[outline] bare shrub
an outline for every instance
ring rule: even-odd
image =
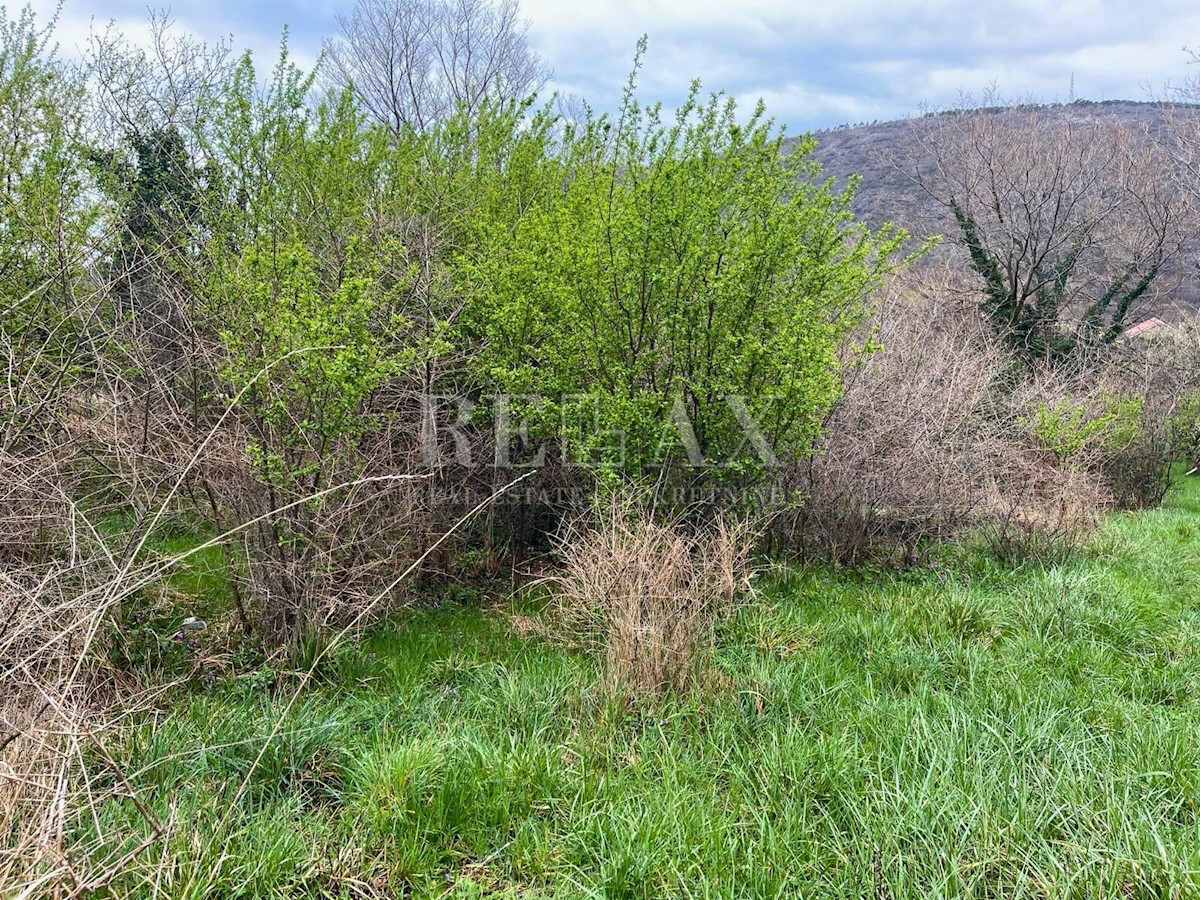
[[[233,589],[243,601],[248,623],[270,645],[283,645],[352,620],[382,586],[420,555],[426,517],[420,503],[420,491],[407,476],[370,465],[369,474],[356,477],[352,472],[333,472],[334,484],[345,483],[345,487],[309,502],[284,506],[261,484],[241,470],[230,480],[206,483],[213,496],[220,530],[231,530],[251,522],[229,543]],[[389,605],[374,603],[378,616],[387,612]]]
[[[1145,506],[1162,498],[1171,459],[1164,416],[1174,390],[1152,384],[1157,369],[1105,351],[1102,357],[1067,368],[1018,364],[977,312],[977,292],[951,269],[910,274],[894,280],[882,298],[872,337],[881,349],[850,364],[843,396],[826,423],[825,434],[800,483],[804,499],[794,526],[799,549],[806,555],[849,564],[914,550],[921,541],[962,537],[981,528],[988,544],[1004,558],[1049,557],[1077,546],[1107,508]],[[1080,434],[1043,434],[1053,426]]]
[[[68,888],[64,860],[67,849],[65,803],[55,803],[55,798],[64,794],[69,785],[72,753],[71,742],[59,736],[78,734],[81,730],[79,713],[72,707],[39,716],[35,726],[28,711],[36,707],[41,698],[23,691],[18,693],[6,688],[5,697],[0,702],[0,718],[7,733],[0,741],[4,745],[0,752],[0,817],[9,824],[5,842],[0,845],[0,884],[11,888],[22,887],[33,896],[52,896],[54,888]]]
[[[1129,396],[1136,398],[1141,409],[1135,432],[1097,460],[1095,471],[1112,497],[1114,505],[1121,509],[1147,509],[1162,503],[1172,483],[1172,466],[1178,459],[1181,450],[1172,427],[1173,418],[1182,398],[1173,391],[1160,391],[1147,374],[1135,370],[1126,377],[1124,384]]]
[[[740,598],[750,589],[753,531],[748,525],[719,518],[709,527],[691,534],[674,525],[658,523],[627,498],[609,500],[588,524],[565,528],[558,541],[563,574],[552,578],[560,623],[570,635],[580,635],[603,653],[606,679],[612,689],[639,697],[692,687],[705,673],[705,658],[714,645],[714,627],[733,613]]]
[[[1110,496],[1093,474],[1082,468],[1065,467],[1044,450],[1027,444],[1003,447],[1002,460],[993,468],[989,482],[982,490],[978,516],[979,534],[988,550],[999,559],[1010,564],[1031,561],[1047,563],[1060,559],[1079,549],[1099,521],[1101,514],[1111,503]]]
[[[1177,353],[1147,342],[1125,343],[1101,354],[1080,358],[1072,368],[1035,367],[1014,383],[1006,398],[1008,429],[1001,446],[1007,449],[986,490],[985,535],[994,552],[1006,560],[1055,557],[1076,547],[1105,510],[1145,508],[1160,503],[1171,483],[1171,465],[1177,461],[1181,449],[1172,425],[1194,376],[1184,376],[1182,368],[1172,371],[1167,359],[1178,359]]]
[[[121,602],[159,584],[191,555],[215,544],[226,544],[255,525],[253,519],[180,553],[139,555],[137,551],[173,500],[168,494],[134,534],[122,536],[130,549],[119,553],[99,539],[97,530],[80,517],[65,522],[62,544],[75,550],[59,557],[0,570],[0,812],[7,824],[0,836],[0,893],[13,885],[25,891],[20,896],[80,896],[104,888],[141,862],[140,856],[180,823],[160,821],[138,795],[143,786],[132,781],[106,749],[121,721],[142,714],[156,699],[156,688],[125,684],[105,653]],[[339,629],[320,644],[254,761],[258,766],[320,662],[350,634],[379,613],[441,543],[517,483],[517,478],[479,502],[420,554],[398,569],[358,560],[376,591],[369,597],[360,582],[349,610],[339,610]],[[133,845],[104,829],[96,809],[115,799],[133,806],[149,827],[145,839]],[[353,518],[359,492],[379,482],[362,477],[345,485],[337,507],[343,520],[339,535],[347,552],[356,546]],[[318,491],[300,502],[320,501]],[[368,556],[374,544],[359,549]],[[186,469],[180,479],[196,474]]]
[[[108,791],[93,788],[95,772],[89,777],[84,751],[108,716],[131,712],[137,705],[131,697],[118,697],[100,651],[112,610],[125,594],[106,578],[102,554],[87,554],[75,565],[66,562],[30,565],[0,573],[0,817],[9,824],[0,840],[0,885],[25,887],[28,896],[53,896],[80,890],[111,862],[102,852],[84,852],[71,834],[81,815],[108,796]],[[76,534],[69,542],[77,546],[88,544],[86,535]]]
[[[1192,315],[1170,325],[1155,328],[1127,341],[1123,347],[1122,364],[1118,374],[1128,383],[1137,385],[1146,398],[1145,420],[1156,446],[1162,448],[1168,462],[1184,461],[1191,467],[1200,466],[1200,317]]]
[[[67,464],[58,448],[47,448],[34,454],[0,453],[0,470],[4,473],[0,483],[0,561],[7,564],[30,563],[46,558],[56,551],[63,538],[59,530],[69,511],[69,505],[59,486]]]
[[[960,296],[968,293],[948,269],[916,279],[894,279],[881,301],[872,338],[882,347],[850,368],[843,396],[829,417],[817,452],[808,462],[800,487],[805,496],[798,525],[800,551],[849,564],[925,537],[951,537],[973,522],[979,506],[987,461],[994,455],[996,393],[1008,360]]]

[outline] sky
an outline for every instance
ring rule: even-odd
[[[692,80],[699,77],[705,90],[723,90],[749,106],[762,97],[770,113],[793,132],[916,114],[924,108],[954,105],[962,93],[978,95],[994,84],[1004,96],[1056,101],[1078,98],[1143,100],[1200,73],[1200,66],[1190,65],[1185,46],[1200,47],[1200,3],[1195,0],[792,0],[590,0],[522,0],[532,46],[555,71],[552,88],[582,96],[598,111],[615,109],[640,35],[648,35],[649,49],[640,80],[639,97],[673,106],[685,95]],[[350,11],[353,0],[175,0],[166,7],[175,23],[209,41],[232,37],[235,47],[252,49],[264,65],[275,60],[282,26],[288,26],[293,57],[303,66],[316,62],[323,37],[336,31],[336,15]],[[113,21],[131,36],[143,35],[150,7],[163,9],[163,3],[132,0],[63,0],[57,36],[63,54],[77,53],[91,29]],[[53,13],[54,0],[33,0],[39,17]]]

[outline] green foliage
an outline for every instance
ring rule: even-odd
[[[371,269],[362,263],[355,248],[349,250],[342,279],[330,293],[322,290],[315,259],[301,244],[293,243],[280,246],[255,244],[242,253],[221,287],[241,297],[240,313],[222,334],[230,359],[225,375],[253,418],[261,442],[255,450],[261,471],[268,476],[282,474],[315,488],[320,484],[320,453],[334,448],[341,439],[353,438],[371,423],[366,411],[367,400],[383,380],[403,366],[404,359],[387,351],[405,321],[390,312]]]
[[[234,67],[204,143],[221,173],[206,201],[214,232],[206,246],[206,306],[226,357],[223,377],[257,438],[251,452],[262,476],[299,491],[319,488],[358,435],[377,421],[368,410],[375,389],[413,364],[425,346],[412,334],[409,302],[416,275],[409,251],[397,234],[374,227],[376,207],[395,156],[379,130],[366,127],[348,91],[332,93],[314,106],[309,103],[312,77],[289,64],[285,45],[266,92],[261,92],[248,54]]]
[[[194,164],[179,128],[172,124],[153,129],[145,134],[131,132],[127,138],[129,162],[121,151],[93,149],[89,154],[100,183],[122,208],[120,234],[128,253],[148,254],[165,245],[187,243],[187,229],[200,212],[202,174]]]
[[[74,272],[80,261],[60,256],[75,248],[97,212],[89,207],[84,190],[86,168],[80,159],[78,140],[81,123],[73,107],[79,105],[83,91],[77,76],[55,59],[50,30],[38,28],[28,8],[14,18],[0,9],[0,126],[7,137],[0,149],[0,211],[5,225],[0,235],[0,266],[5,274],[2,288],[6,302],[21,298],[33,291],[40,307],[50,306],[40,298],[46,292],[60,301],[65,278]],[[50,260],[67,265],[67,271],[52,279]],[[5,324],[13,323],[6,305]]]
[[[1089,403],[1068,397],[1053,402],[1041,401],[1032,419],[1027,423],[1044,447],[1051,452],[1063,463],[1082,457],[1109,457],[1131,445],[1140,435],[1144,398],[1138,395],[1102,393],[1098,403]]]
[[[15,15],[0,7],[0,133],[6,135],[0,145],[0,281],[0,341],[5,355],[6,393],[0,414],[0,450],[6,450],[54,422],[56,408],[70,387],[87,376],[94,362],[91,339],[79,315],[76,288],[87,258],[82,248],[100,212],[86,198],[85,168],[79,152],[81,85],[79,77],[55,58],[51,29],[38,27],[29,8]]]
[[[157,468],[114,483],[141,509],[151,508],[200,448],[181,489],[220,533],[247,522],[249,602],[320,595],[338,571],[327,526],[347,492],[302,504],[310,494],[366,476],[393,475],[422,455],[421,395],[464,397],[509,422],[612,481],[667,471],[675,486],[688,479],[752,481],[777,462],[796,462],[810,451],[841,386],[840,348],[866,315],[872,289],[897,263],[903,232],[865,229],[850,214],[854,188],[836,189],[811,158],[812,140],[789,143],[760,105],[748,117],[720,94],[705,100],[697,85],[673,116],[637,100],[632,77],[620,113],[569,123],[531,102],[491,101],[419,133],[395,133],[367,122],[349,88],[324,91],[289,59],[285,35],[275,67],[264,78],[250,57],[163,38],[152,54],[119,39],[102,41],[83,80],[67,79],[45,51],[47,36],[26,17],[9,29],[14,54],[10,124],[42,128],[10,166],[10,227],[0,239],[0,264],[16,274],[0,290],[26,293],[5,328],[54,338],[63,368],[102,370],[125,446],[117,456]],[[93,309],[72,310],[68,294],[89,279],[98,299]],[[69,101],[85,99],[99,120],[84,133]],[[495,480],[488,457],[477,455],[476,482]],[[471,449],[487,445],[493,431],[480,420]],[[375,547],[345,550],[364,570]],[[228,441],[246,449],[240,460],[214,451]],[[355,541],[378,522],[353,522]],[[78,256],[60,270],[59,246]],[[380,515],[393,539],[400,518]],[[106,344],[102,353],[82,351],[84,340]],[[55,211],[45,229],[32,211]],[[539,505],[536,528],[554,519]]]
[[[285,37],[278,61],[264,83],[248,54],[231,63],[218,53],[189,48],[178,63],[204,69],[194,84],[154,86],[153,63],[134,48],[117,49],[97,74],[128,81],[138,109],[96,133],[85,171],[105,197],[96,210],[115,227],[102,243],[115,284],[111,299],[133,324],[123,338],[153,341],[152,351],[123,361],[128,374],[145,379],[147,366],[163,366],[162,389],[202,428],[235,396],[237,418],[253,432],[250,454],[259,479],[292,495],[326,485],[332,470],[354,473],[353,444],[379,420],[371,399],[384,383],[407,376],[425,392],[473,397],[484,413],[495,412],[555,444],[565,457],[609,476],[641,476],[660,468],[693,469],[704,477],[752,478],[779,461],[796,461],[809,452],[840,387],[839,347],[867,313],[870,292],[896,263],[904,233],[889,227],[874,233],[854,221],[850,210],[855,184],[838,191],[811,158],[812,140],[789,143],[760,105],[743,121],[730,98],[702,98],[698,84],[672,117],[637,100],[632,76],[619,114],[569,124],[530,103],[493,101],[420,133],[395,134],[366,122],[349,88],[317,95],[314,78],[289,62]],[[186,90],[187,118],[153,102],[154,90]],[[497,394],[509,395],[506,409],[489,405]]]
[[[785,152],[782,135],[759,107],[741,124],[732,100],[717,96],[702,102],[697,84],[670,121],[659,107],[639,104],[631,80],[619,119],[601,117],[559,131],[544,112],[526,123],[515,109],[500,110],[482,125],[481,150],[470,173],[480,200],[468,223],[472,239],[461,263],[471,303],[464,315],[461,339],[482,349],[477,364],[482,384],[528,399],[517,411],[542,434],[560,438],[571,460],[635,476],[651,467],[696,463],[760,469],[767,445],[781,458],[796,459],[811,447],[822,418],[839,393],[837,346],[866,313],[868,293],[893,263],[904,234],[887,229],[875,235],[853,222],[849,209],[854,187],[836,193],[809,156],[813,142],[800,140]],[[761,425],[763,444],[748,442],[739,415]]]
[[[1200,392],[1193,392],[1183,397],[1171,417],[1169,427],[1174,447],[1180,458],[1190,461],[1200,461]]]
[[[969,216],[955,199],[951,197],[951,206],[962,234],[963,241],[970,255],[972,266],[984,282],[985,300],[985,310],[994,323],[1001,326],[1007,325],[1013,315],[1014,303],[1002,269],[999,263],[984,247],[977,223]]]

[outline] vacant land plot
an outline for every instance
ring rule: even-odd
[[[603,695],[589,656],[524,633],[537,603],[449,604],[406,616],[333,653],[289,709],[297,677],[277,668],[215,680],[127,729],[111,751],[140,798],[169,830],[112,889],[144,896],[879,897],[1178,896],[1200,891],[1200,700],[1200,483],[1191,480],[1156,511],[1113,516],[1084,554],[1052,567],[1004,568],[973,552],[956,551],[925,569],[847,574],[824,570],[778,570],[761,579],[761,594],[721,635],[712,689],[647,705],[621,706]],[[110,842],[136,847],[148,833],[136,803],[109,800],[86,825]]]

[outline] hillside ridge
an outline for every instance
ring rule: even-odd
[[[855,215],[875,228],[888,222],[901,225],[918,237],[947,233],[947,213],[916,185],[910,175],[914,159],[918,159],[917,126],[932,115],[981,115],[1000,112],[1014,107],[987,106],[970,109],[944,111],[886,121],[840,126],[810,133],[817,143],[811,157],[822,166],[824,173],[843,185],[851,174],[862,178],[852,206]],[[1106,100],[1102,101],[1078,100],[1066,103],[1020,105],[1019,109],[1032,106],[1064,119],[1073,114],[1097,115],[1144,131],[1153,138],[1165,134],[1167,108],[1199,108],[1194,104],[1166,104],[1155,101]],[[1180,265],[1178,286],[1171,291],[1176,304],[1191,310],[1200,310],[1200,270],[1194,253]],[[789,138],[789,145],[803,138]]]

